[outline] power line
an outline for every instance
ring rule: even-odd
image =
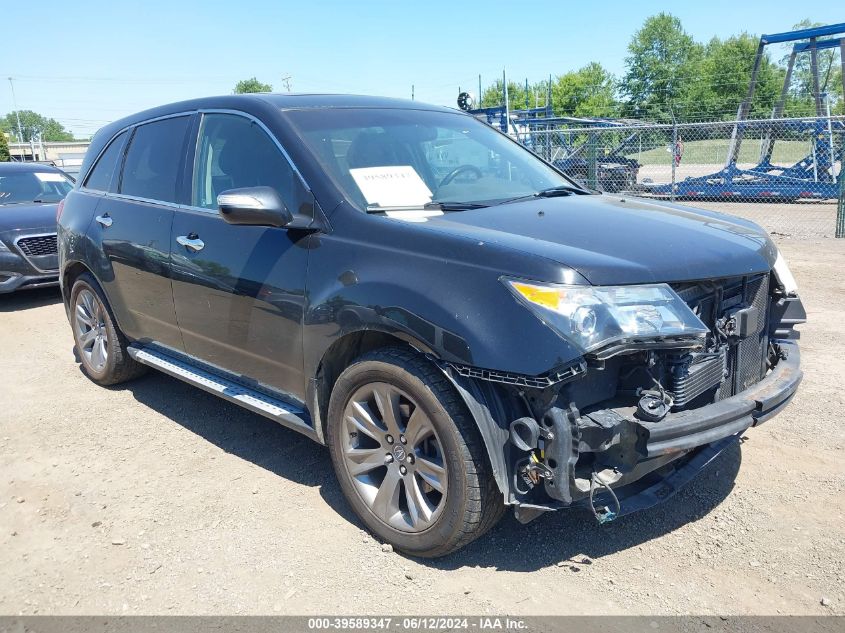
[[[12,78],[18,81],[35,82],[73,83],[84,82],[96,82],[138,84],[173,84],[196,83],[205,83],[231,81],[231,77],[199,77],[195,76],[187,77],[130,77],[100,77],[70,76],[26,75],[13,74]]]
[[[23,135],[21,123],[15,95],[14,86],[12,77],[8,78],[10,84],[13,100],[13,105],[15,110],[15,114],[17,122],[18,132],[18,140],[23,143]]]

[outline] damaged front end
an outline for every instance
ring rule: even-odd
[[[542,512],[572,505],[587,505],[601,523],[649,506],[669,497],[750,427],[758,425],[779,412],[793,396],[801,380],[796,325],[806,319],[798,296],[787,293],[774,274],[753,275],[672,285],[672,290],[708,330],[693,337],[668,336],[660,340],[613,342],[590,351],[573,364],[543,377],[523,377],[451,365],[449,372],[480,426],[500,488],[520,521],[528,522]]]

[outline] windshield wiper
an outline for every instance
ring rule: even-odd
[[[457,211],[486,208],[490,205],[473,202],[447,201],[432,201],[424,205],[424,209],[439,209],[445,211]]]
[[[559,185],[528,194],[523,195],[501,201],[499,204],[505,204],[533,198],[544,198],[561,197],[576,194],[585,194],[589,191],[573,186],[567,185]]]

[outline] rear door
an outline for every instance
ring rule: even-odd
[[[176,311],[187,353],[205,361],[301,398],[305,397],[302,369],[302,324],[308,237],[304,232],[279,228],[229,225],[218,213],[217,195],[228,189],[253,186],[269,186],[276,189],[290,209],[301,212],[313,207],[313,201],[279,145],[259,121],[238,113],[206,112],[200,122],[190,178],[190,205],[177,211],[172,230],[173,292]]]
[[[191,115],[179,115],[141,124],[125,132],[127,148],[117,175],[110,180],[111,193],[107,193],[98,203],[95,220],[90,229],[92,239],[100,244],[105,261],[98,275],[123,333],[133,339],[154,340],[178,349],[183,347],[174,309],[170,277],[170,232],[179,195]],[[96,165],[86,186],[98,175]]]

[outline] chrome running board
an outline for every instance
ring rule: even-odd
[[[248,386],[240,377],[218,369],[184,355],[171,352],[155,346],[137,347],[133,345],[128,348],[129,355],[138,362],[151,367],[277,422],[316,440],[316,435],[310,423],[310,417],[307,412],[271,393],[268,389],[258,386]]]

